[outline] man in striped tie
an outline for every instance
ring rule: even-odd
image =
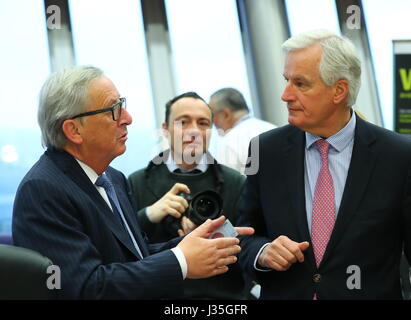
[[[46,151],[21,182],[15,200],[13,214],[13,238],[16,245],[32,249],[48,257],[61,271],[61,289],[57,291],[59,299],[142,299],[177,298],[182,296],[184,278],[204,278],[226,273],[229,265],[236,262],[235,254],[240,251],[238,238],[207,239],[222,224],[225,217],[207,221],[184,238],[175,238],[166,243],[149,244],[140,229],[129,195],[127,181],[123,174],[110,166],[111,161],[126,151],[127,128],[132,122],[132,118],[126,107],[126,99],[120,95],[112,81],[99,68],[84,66],[65,69],[51,75],[43,86],[40,96],[38,118]],[[239,235],[253,232],[252,228],[237,228]]]
[[[261,299],[401,299],[399,267],[403,248],[406,256],[411,259],[411,140],[369,123],[358,117],[352,109],[360,87],[361,66],[353,45],[348,39],[324,30],[316,30],[297,35],[287,40],[283,45],[287,54],[283,73],[286,84],[282,97],[287,104],[289,125],[264,133],[251,143],[257,143],[259,152],[259,171],[247,178],[241,209],[239,224],[254,226],[256,234],[242,238],[241,266],[261,282]]]

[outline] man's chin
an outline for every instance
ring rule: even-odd
[[[292,115],[290,115],[289,114],[288,119],[289,124],[294,125],[292,126],[300,127],[302,123],[301,124],[301,119],[298,119],[300,118]]]
[[[204,153],[204,151],[200,148],[191,148],[187,147],[184,151],[182,155],[188,159],[198,159],[202,157]]]
[[[125,153],[126,149],[126,145],[125,144],[120,148],[119,148],[117,153],[116,156],[117,157]]]

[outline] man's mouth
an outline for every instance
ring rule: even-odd
[[[287,107],[289,111],[302,111],[302,109],[298,107],[288,106]]]
[[[119,137],[119,140],[127,140],[128,136],[127,138],[128,134],[126,131],[124,134]]]
[[[196,146],[200,145],[200,142],[193,140],[195,141],[187,141],[183,142],[183,145],[190,146]]]

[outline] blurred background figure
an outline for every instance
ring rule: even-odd
[[[209,104],[213,112],[213,121],[218,130],[218,133],[223,136],[219,145],[217,155],[217,161],[238,171],[244,173],[245,164],[247,163],[248,151],[248,147],[251,139],[256,136],[266,131],[276,128],[273,124],[256,118],[251,115],[245,99],[242,93],[233,88],[223,88],[213,93],[210,98]]]

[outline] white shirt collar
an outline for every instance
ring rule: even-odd
[[[250,117],[251,119],[251,115],[248,113],[246,114],[236,121],[234,125],[232,126],[234,127],[243,122],[249,119]]]
[[[334,149],[338,152],[340,152],[346,148],[350,142],[354,137],[355,133],[356,121],[356,117],[355,112],[352,112],[351,118],[344,128],[339,131],[326,139]],[[319,136],[306,132],[306,149],[308,149],[318,140],[323,139]]]
[[[192,171],[196,169],[197,169],[204,173],[207,169],[208,167],[206,154],[204,153],[201,158],[199,164],[194,168],[190,170],[185,170],[178,166],[175,162],[172,156],[172,151],[170,150],[168,158],[166,163],[167,167],[170,172],[174,172],[174,170],[179,169],[184,173]]]
[[[92,168],[76,158],[75,158],[76,160],[84,171],[94,185],[99,176]]]

